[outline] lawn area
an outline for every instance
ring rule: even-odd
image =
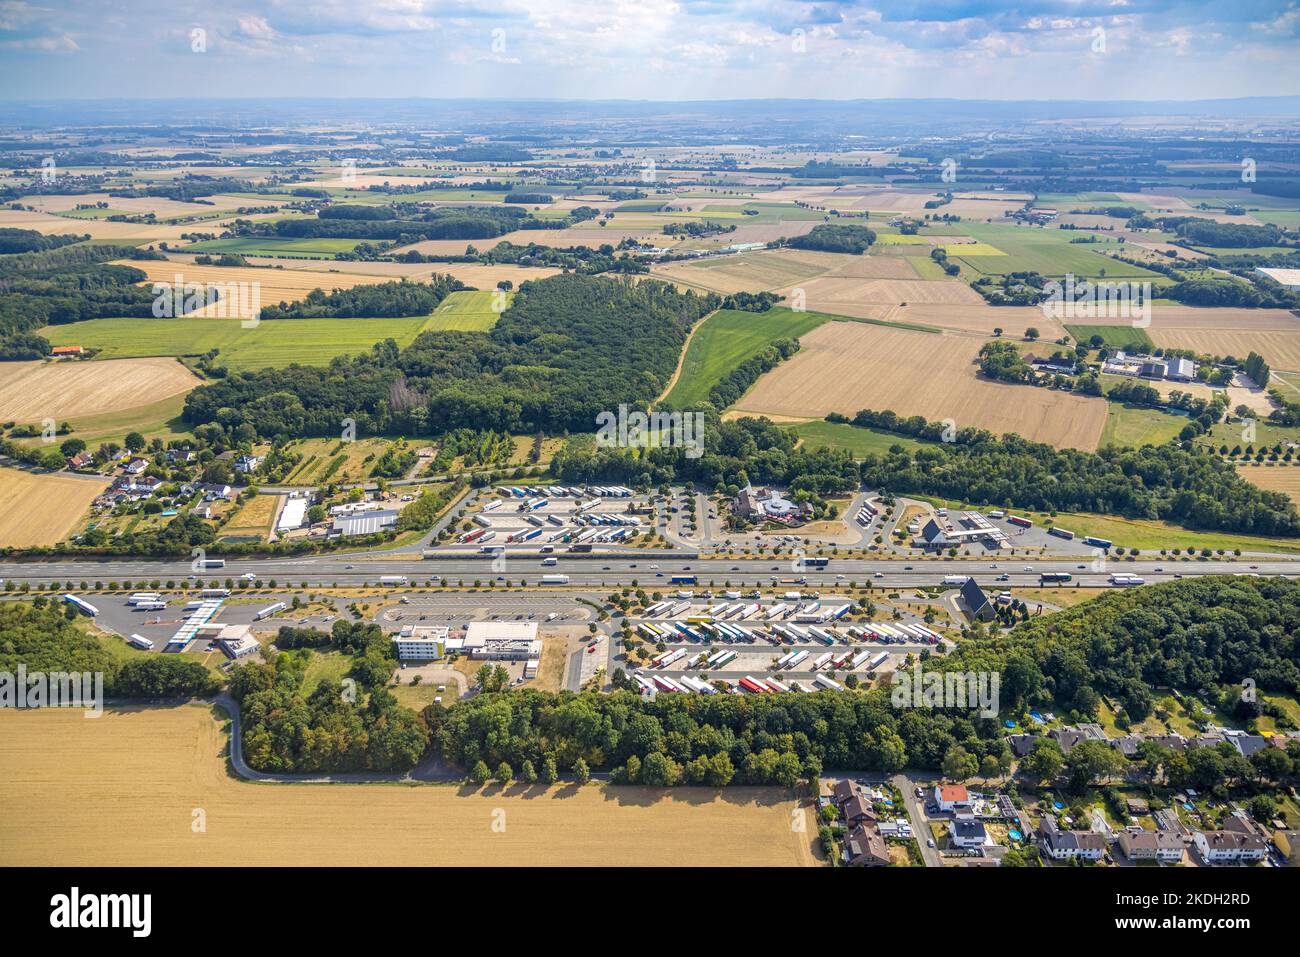
[[[391,337],[403,348],[425,328],[431,317],[410,318],[290,319],[264,321],[245,329],[238,319],[179,318],[175,319],[132,318],[108,318],[47,327],[39,331],[54,345],[76,344],[99,351],[99,358],[132,358],[150,356],[195,356],[219,348],[219,362],[233,371],[248,371],[263,368],[281,368],[293,364],[325,366],[334,356],[367,353],[375,343]]]
[[[810,312],[796,313],[786,307],[775,307],[763,314],[737,310],[721,310],[706,319],[696,329],[687,349],[678,380],[664,400],[668,404],[680,407],[707,400],[710,390],[738,366],[761,351],[777,338],[797,338],[835,317],[822,313]]]
[[[815,419],[793,425],[793,430],[807,448],[825,447],[836,450],[847,450],[858,460],[869,454],[885,455],[892,446],[899,445],[910,451],[928,443],[889,432],[842,423],[834,423]]]
[[[1132,407],[1112,402],[1109,406],[1106,423],[1098,446],[1102,448],[1111,445],[1119,447],[1138,448],[1144,445],[1162,445],[1175,438],[1187,424],[1187,419],[1152,409]]]
[[[209,240],[182,247],[182,251],[198,253],[235,253],[248,256],[325,259],[333,259],[341,252],[350,252],[362,241],[345,238],[286,238],[264,237],[240,237],[238,238]]]
[[[421,328],[421,332],[436,331],[464,331],[477,332],[491,330],[501,314],[493,308],[493,301],[497,294],[493,291],[473,291],[467,290],[452,293],[441,303]],[[510,306],[514,293],[509,291],[505,296],[502,311]]]
[[[1064,327],[1077,342],[1088,345],[1093,336],[1100,336],[1105,347],[1111,350],[1119,349],[1137,351],[1150,354],[1156,345],[1144,329],[1127,326],[1067,324]]]

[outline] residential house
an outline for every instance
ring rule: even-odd
[[[875,824],[878,819],[871,804],[860,792],[851,797],[840,806],[840,812],[845,822],[851,826],[855,826],[863,824]]]
[[[131,458],[123,467],[124,473],[128,475],[138,475],[143,474],[149,465],[148,460],[141,458]]]
[[[1263,838],[1256,834],[1243,833],[1233,830],[1219,830],[1215,831],[1198,831],[1193,836],[1193,841],[1201,860],[1210,865],[1219,865],[1239,863],[1250,863],[1265,859],[1267,855],[1267,844]]]
[[[1045,816],[1040,823],[1037,835],[1037,839],[1040,850],[1046,856],[1056,860],[1084,859],[1094,861],[1100,860],[1105,851],[1105,842],[1101,835],[1091,832],[1068,831],[1060,829],[1054,817]]]
[[[1168,864],[1176,864],[1181,862],[1185,847],[1184,841],[1175,833],[1168,831],[1147,831],[1136,827],[1120,831],[1118,842],[1125,857],[1132,861],[1153,860]]]
[[[887,843],[875,827],[859,826],[850,831],[844,841],[843,860],[849,866],[886,866],[890,864],[890,857]]]
[[[942,784],[935,786],[933,791],[934,801],[940,811],[951,812],[960,809],[969,809],[971,805],[971,799],[967,787],[961,784]]]
[[[984,824],[972,815],[962,814],[955,817],[948,822],[949,837],[951,846],[964,849],[981,848],[991,843]]]
[[[237,472],[244,474],[248,474],[254,472],[264,460],[264,456],[258,456],[245,454],[239,456],[235,461],[234,466]]]
[[[1014,734],[1008,736],[1008,742],[1013,754],[1017,758],[1023,758],[1029,755],[1033,750],[1036,743],[1039,739],[1037,735],[1023,734]]]

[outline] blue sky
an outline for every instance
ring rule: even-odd
[[[310,3],[281,0],[0,0],[0,97],[8,99],[203,96],[380,96],[689,99],[780,97],[941,97],[1003,99],[1187,99],[1300,93],[1300,0],[1082,0],[1009,4],[974,0],[810,0],[320,0]]]

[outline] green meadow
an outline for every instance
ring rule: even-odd
[[[279,368],[294,364],[325,366],[334,356],[367,353],[375,343],[391,338],[404,347],[437,318],[424,316],[410,318],[288,319],[263,321],[251,328],[244,328],[238,319],[187,318],[169,319],[135,318],[110,318],[47,327],[40,332],[54,345],[78,345],[99,351],[99,358],[134,358],[150,356],[197,356],[218,348],[218,363],[236,372],[264,368]]]
[[[487,331],[494,326],[500,315],[493,307],[494,291],[467,291],[453,292],[439,305],[421,331]],[[501,311],[510,306],[514,292],[504,293],[504,300]]]
[[[679,407],[706,400],[711,389],[734,369],[779,338],[798,338],[812,329],[837,317],[815,312],[796,313],[785,307],[775,307],[763,314],[736,310],[720,310],[704,320],[696,330],[687,349],[678,380],[664,401]]]
[[[300,239],[265,237],[240,237],[229,239],[209,240],[183,247],[183,252],[208,253],[235,253],[247,256],[262,256],[271,257],[333,259],[339,252],[352,252],[361,240],[332,238],[304,238]]]

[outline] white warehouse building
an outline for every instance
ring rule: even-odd
[[[470,657],[481,659],[516,660],[540,659],[543,642],[537,637],[538,627],[536,622],[486,622],[472,622],[468,625],[462,648]]]

